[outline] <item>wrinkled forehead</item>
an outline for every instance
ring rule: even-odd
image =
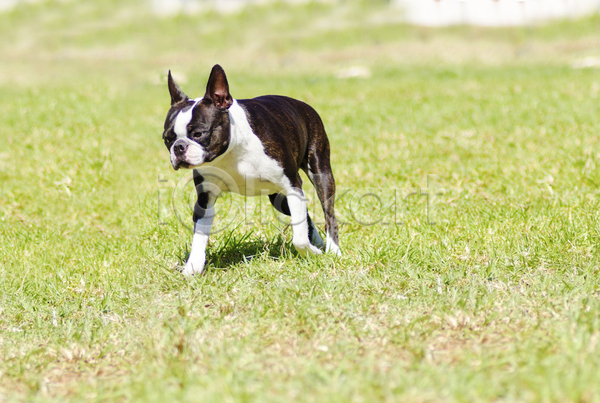
[[[173,130],[178,136],[186,136],[186,127],[191,121],[194,109],[203,98],[195,98],[197,99],[185,101],[187,102],[180,106],[174,107],[170,110],[165,121],[165,131],[169,130]]]

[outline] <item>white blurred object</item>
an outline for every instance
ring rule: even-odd
[[[22,3],[33,3],[41,1],[39,0],[0,0],[0,11],[8,11],[14,8],[17,4]]]
[[[192,14],[196,13],[200,11],[200,7],[199,2],[195,1],[175,0],[151,0],[152,8],[153,12],[158,15],[165,16],[171,16],[179,14]]]
[[[600,0],[389,0],[391,8],[403,13],[405,21],[413,24],[429,26],[441,26],[463,24],[486,26],[505,26],[526,25],[545,20],[560,18],[572,18],[600,12]],[[273,2],[276,0],[151,0],[153,11],[160,15],[192,14],[202,10],[212,9],[222,12],[234,12],[249,4],[259,4]],[[310,0],[279,0],[288,3],[302,3]],[[319,0],[323,2],[342,2],[339,0]],[[15,2],[20,0],[0,0],[0,2]]]
[[[600,57],[585,57],[585,58],[578,60],[574,61],[571,65],[571,67],[575,69],[592,68],[600,68]]]
[[[507,26],[526,25],[545,20],[560,18],[572,18],[600,12],[600,0],[391,0],[392,5],[404,11],[406,21],[414,24],[428,26],[442,26],[462,24],[485,26]]]
[[[391,6],[391,12],[402,13],[406,22],[418,25],[431,26],[442,26],[462,24],[485,26],[505,26],[526,25],[550,19],[579,17],[595,13],[600,13],[600,0],[388,0]],[[202,11],[213,10],[226,13],[237,11],[250,4],[260,4],[276,2],[277,0],[148,0],[152,10],[157,15],[165,16],[197,14]],[[13,9],[18,3],[34,3],[42,0],[0,0],[0,12]],[[341,0],[279,0],[288,3],[306,3],[310,1],[317,1],[329,3],[346,3]]]
[[[346,68],[338,71],[335,76],[339,79],[360,78],[371,78],[371,73],[370,69],[364,66],[351,66],[353,67]]]

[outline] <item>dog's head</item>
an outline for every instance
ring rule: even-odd
[[[212,70],[207,84],[205,96],[201,98],[191,99],[183,93],[172,77],[170,70],[168,76],[168,86],[171,98],[171,106],[165,121],[163,136],[164,143],[170,152],[170,158],[173,168],[177,171],[180,167],[187,168],[194,168],[211,161],[226,152],[230,142],[230,123],[228,111],[233,102],[225,73],[221,66],[215,65]]]

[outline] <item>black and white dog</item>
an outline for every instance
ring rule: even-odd
[[[270,201],[278,211],[291,216],[293,231],[293,244],[301,256],[321,253],[321,249],[340,255],[337,224],[334,212],[335,183],[330,164],[330,148],[322,120],[313,108],[302,102],[288,97],[271,95],[242,100],[232,99],[224,70],[218,64],[212,68],[204,97],[191,99],[182,92],[169,73],[168,86],[171,98],[171,107],[167,115],[164,127],[163,140],[170,153],[170,160],[174,169],[185,168],[194,169],[193,175],[198,197],[193,216],[194,231],[190,255],[183,269],[185,275],[201,273],[205,264],[205,252],[215,213],[214,203],[221,192],[233,192],[248,196],[269,195]],[[315,187],[323,209],[325,219],[326,241],[322,239],[308,214],[299,168],[305,172]]]

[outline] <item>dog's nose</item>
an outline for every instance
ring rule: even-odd
[[[183,155],[186,149],[186,146],[183,144],[176,144],[174,147],[174,152],[176,156],[180,156]]]

